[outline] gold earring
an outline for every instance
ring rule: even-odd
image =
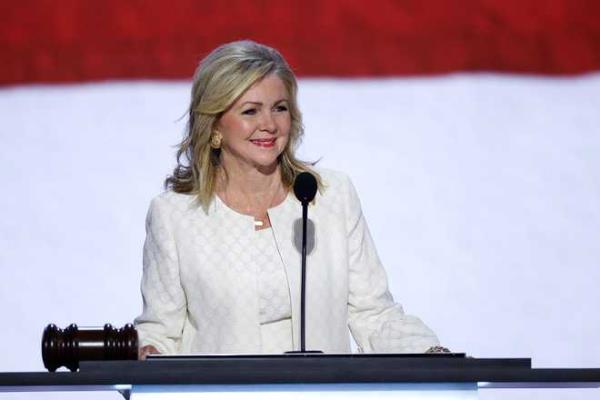
[[[210,139],[210,144],[211,148],[216,149],[220,149],[222,144],[222,134],[218,131],[215,130],[211,136]]]

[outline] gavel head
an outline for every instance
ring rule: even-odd
[[[121,329],[113,328],[110,324],[106,324],[103,328],[97,327],[78,328],[77,324],[72,324],[63,330],[50,323],[44,330],[42,340],[42,357],[44,365],[49,371],[53,372],[62,365],[73,371],[78,370],[80,361],[123,360],[137,360],[138,342],[138,335],[132,324],[127,324]]]

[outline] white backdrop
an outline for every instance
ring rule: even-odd
[[[381,257],[388,271],[392,292],[408,313],[419,315],[449,348],[479,357],[531,357],[535,367],[600,367],[600,292],[600,73],[577,78],[554,79],[476,74],[417,79],[362,80],[301,80],[300,103],[305,116],[306,135],[300,153],[307,160],[321,159],[320,166],[346,171],[353,179]],[[63,328],[73,321],[83,326],[110,322],[120,327],[141,312],[139,286],[145,215],[150,199],[162,190],[162,181],[174,165],[174,146],[182,136],[190,82],[123,82],[82,85],[17,87],[0,89],[0,313],[3,325],[0,343],[0,371],[43,370],[39,345],[43,328],[51,321]],[[597,390],[564,390],[552,395],[546,392],[484,392],[483,399],[554,398],[592,399],[600,394]],[[75,398],[79,396],[24,395],[0,394],[0,398]],[[97,393],[84,398],[120,398],[115,393]]]

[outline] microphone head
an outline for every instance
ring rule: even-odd
[[[307,204],[313,200],[316,194],[317,190],[317,180],[311,173],[307,172],[302,172],[296,176],[294,183],[294,191],[295,195],[299,201],[303,204]]]

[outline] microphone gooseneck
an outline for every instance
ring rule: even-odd
[[[305,325],[306,327],[305,314],[306,284],[306,257],[307,235],[308,205],[315,197],[318,186],[316,178],[310,173],[306,172],[302,172],[296,176],[294,183],[294,191],[296,198],[302,203],[302,224],[301,281],[300,318],[300,352],[294,351],[287,353],[298,353],[302,354],[309,353],[323,353],[320,351],[306,351],[305,340]]]

